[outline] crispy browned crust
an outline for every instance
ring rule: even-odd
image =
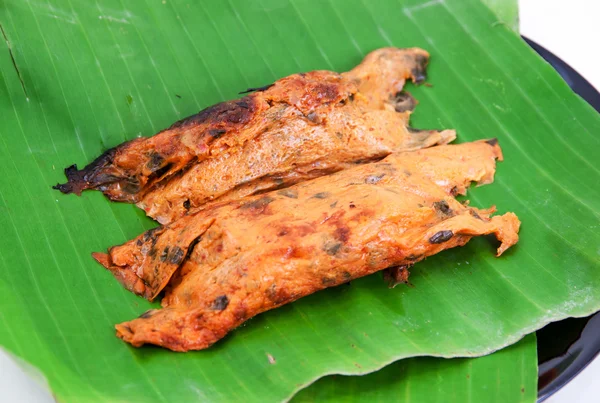
[[[385,48],[370,53],[355,69],[343,74],[326,71],[317,71],[291,75],[240,99],[217,104],[181,121],[152,137],[135,139],[109,150],[80,171],[74,165],[64,170],[69,182],[54,187],[64,193],[80,193],[86,189],[98,189],[112,200],[136,203],[161,223],[168,223],[202,204],[219,198],[230,199],[292,184],[343,169],[351,162],[366,162],[384,157],[392,152],[412,150],[452,141],[456,134],[452,131],[413,131],[408,128],[408,117],[415,105],[414,99],[402,89],[407,79],[419,82],[423,80],[429,55],[424,50]]]
[[[145,234],[121,246],[111,248],[108,255],[96,253],[95,258],[112,272],[129,289],[152,300],[165,287],[163,309],[151,311],[132,321],[117,325],[117,335],[134,346],[151,343],[179,351],[207,348],[250,317],[325,288],[330,287],[391,267],[407,268],[426,257],[452,247],[464,245],[473,235],[494,234],[501,242],[498,255],[517,242],[520,222],[513,213],[492,217],[495,208],[480,210],[460,203],[452,196],[464,190],[471,182],[488,183],[493,180],[496,159],[501,157],[500,147],[493,140],[472,143],[442,146],[410,153],[393,154],[378,162],[359,166],[281,190],[230,202],[212,204],[169,225]],[[408,273],[399,270],[390,273],[394,281],[405,281]]]

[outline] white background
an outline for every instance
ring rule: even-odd
[[[596,87],[600,90],[600,0],[519,0],[520,10],[520,25],[521,33],[548,49],[569,64]],[[17,367],[0,351],[0,389],[3,401],[12,402],[53,402],[52,398],[34,382],[28,381],[21,370]],[[593,403],[600,402],[600,357],[564,388],[545,402],[549,403]]]
[[[600,89],[600,0],[519,0],[520,28],[521,34],[533,40],[559,57],[586,78],[596,89]],[[545,403],[595,403],[600,402],[600,358],[599,357],[572,381],[554,395],[547,399]]]

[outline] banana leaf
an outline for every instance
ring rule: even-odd
[[[495,24],[505,24],[508,28],[512,29],[515,33],[519,33],[519,12],[518,1],[508,0],[482,0],[483,3],[495,13],[498,19]]]
[[[205,400],[281,400],[326,374],[366,374],[398,359],[415,356],[462,357],[483,355],[513,343],[548,322],[570,316],[585,316],[600,308],[600,274],[598,262],[598,168],[594,165],[599,143],[600,119],[566,84],[487,8],[475,0],[393,1],[207,1],[15,1],[0,3],[0,20],[4,41],[0,41],[0,140],[0,223],[5,231],[0,250],[0,345],[41,370],[60,401]],[[484,238],[427,260],[413,269],[412,286],[389,290],[377,275],[317,294],[254,319],[208,351],[179,355],[154,348],[132,349],[114,337],[112,324],[137,316],[152,305],[128,293],[89,258],[89,253],[124,241],[155,225],[133,206],[111,203],[93,191],[80,198],[58,194],[49,187],[63,180],[62,168],[73,163],[84,165],[107,148],[139,135],[150,135],[181,118],[250,87],[258,87],[290,73],[315,69],[348,70],[373,48],[389,46],[420,46],[432,52],[429,87],[410,88],[420,103],[413,120],[415,127],[457,128],[461,142],[497,136],[505,154],[495,184],[471,190],[469,198],[477,206],[499,205],[500,211],[515,211],[523,221],[520,245],[498,260],[492,256],[493,243]]]
[[[362,376],[344,376],[334,375],[322,378],[294,396],[291,403],[314,402],[415,402],[420,403],[475,402],[500,403],[535,402],[537,394],[537,364],[535,335],[532,334],[515,344],[488,356],[473,358],[444,359],[429,357],[412,358],[398,361],[374,373]]]

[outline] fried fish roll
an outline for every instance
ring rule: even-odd
[[[137,319],[117,325],[117,335],[133,345],[154,344],[178,351],[206,349],[249,318],[325,288],[335,286],[389,267],[406,268],[427,257],[449,248],[463,245],[476,235],[494,234],[500,242],[498,256],[518,241],[519,219],[512,213],[492,217],[494,207],[482,210],[459,203],[452,195],[464,191],[471,182],[488,183],[493,180],[496,159],[502,158],[496,141],[481,141],[467,144],[443,146],[411,153],[393,154],[378,162],[362,165],[284,189],[230,202],[212,204],[167,226],[152,230],[125,244],[110,249],[108,254],[95,253],[94,257],[112,272],[130,290],[152,300],[164,288],[163,308],[146,312]]]
[[[417,102],[402,89],[407,79],[419,82],[423,80],[429,56],[425,50],[384,48],[372,52],[353,70],[342,74],[326,71],[316,71],[291,75],[240,99],[217,104],[179,122],[152,137],[135,139],[109,150],[80,171],[73,165],[64,170],[69,182],[54,187],[64,193],[80,193],[87,189],[98,189],[112,200],[138,204],[150,216],[164,224],[169,223],[209,201],[245,196],[261,191],[286,187],[298,182],[344,169],[349,163],[374,161],[394,152],[414,150],[450,142],[455,138],[455,131],[415,130],[408,127],[408,119]]]

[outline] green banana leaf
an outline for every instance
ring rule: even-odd
[[[464,358],[446,359],[427,357],[405,359],[392,364],[372,374],[361,376],[328,376],[317,381],[309,387],[301,391],[292,399],[292,403],[313,402],[415,402],[420,403],[475,402],[498,403],[535,402],[537,395],[537,363],[535,335],[531,334],[516,344],[488,356],[468,359]]]
[[[365,374],[401,358],[426,355],[445,357],[483,355],[513,343],[551,320],[588,314],[600,308],[600,273],[598,269],[598,170],[594,164],[599,142],[600,119],[566,84],[487,8],[475,0],[387,1],[206,1],[14,1],[0,3],[0,22],[5,40],[0,42],[0,140],[0,223],[5,232],[0,251],[0,345],[42,370],[59,400],[111,401],[154,400],[281,400],[325,374]],[[139,135],[149,135],[206,106],[291,73],[315,69],[347,70],[374,48],[388,46],[421,46],[431,52],[430,87],[410,88],[421,102],[413,119],[415,126],[457,128],[461,141],[498,136],[505,153],[505,162],[499,165],[496,184],[472,190],[470,198],[476,206],[498,205],[501,211],[515,211],[523,221],[520,245],[496,260],[491,241],[479,238],[463,248],[445,252],[414,267],[411,287],[388,289],[377,275],[323,292],[255,318],[209,350],[181,355],[154,348],[132,349],[114,337],[112,324],[137,316],[152,305],[123,290],[111,276],[91,260],[88,254],[125,241],[153,225],[133,206],[110,203],[95,191],[77,197],[59,195],[49,187],[63,179],[62,168],[73,163],[83,165],[109,147]]]
[[[508,28],[512,29],[515,33],[519,33],[519,12],[518,1],[510,0],[482,0],[483,3],[495,13],[498,19],[494,24],[505,24]]]

